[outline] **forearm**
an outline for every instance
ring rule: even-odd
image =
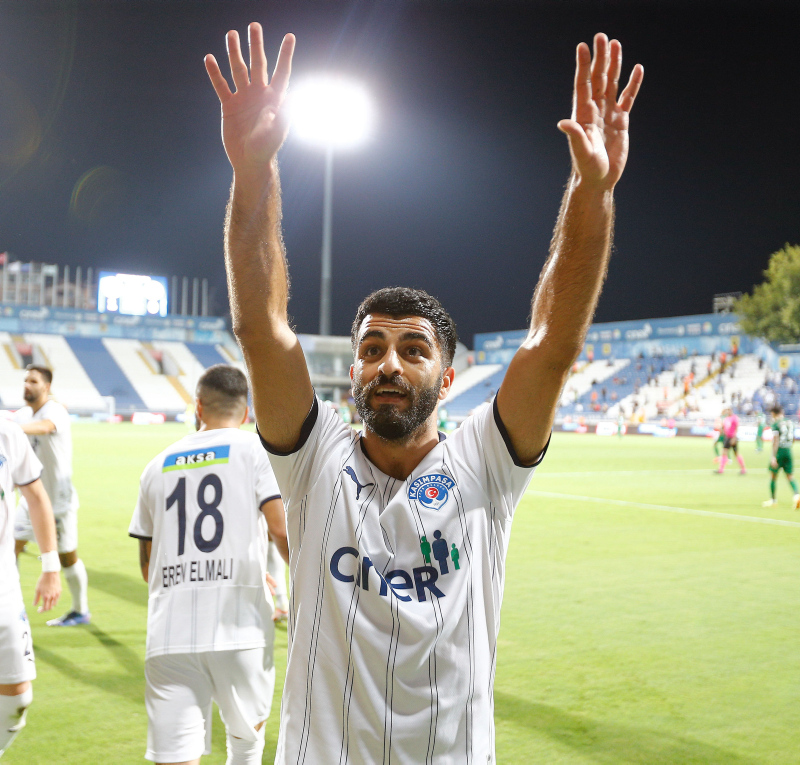
[[[47,435],[55,431],[55,425],[49,420],[38,420],[28,422],[21,425],[20,426],[24,433],[28,435]]]
[[[551,244],[550,255],[541,275],[533,297],[530,330],[526,343],[543,351],[560,366],[568,368],[580,352],[595,310],[607,269],[610,253],[613,223],[613,192],[609,190],[597,190],[579,182],[573,173],[566,190]]]
[[[31,484],[19,488],[28,505],[31,523],[36,541],[41,553],[56,551],[57,545],[55,522],[51,504],[40,480],[38,480]]]
[[[152,544],[151,540],[139,539],[139,553],[140,567],[144,581],[149,583],[149,564]]]
[[[281,212],[280,185],[277,163],[273,161],[268,172],[259,177],[248,178],[235,173],[226,217],[225,232],[225,260],[234,332],[244,345],[256,338],[273,333],[287,325],[288,273],[281,230]]]

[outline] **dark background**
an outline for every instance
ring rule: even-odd
[[[575,44],[601,30],[623,41],[625,79],[636,61],[645,65],[645,83],[632,115],[630,162],[618,190],[615,252],[596,318],[602,321],[708,312],[713,293],[751,289],[775,249],[800,239],[800,57],[795,3],[679,2],[418,2],[200,1],[38,2],[0,1],[0,248],[21,259],[167,275],[209,276],[216,313],[227,312],[222,255],[222,222],[231,174],[220,140],[218,103],[203,68],[204,53],[225,61],[224,32],[258,19],[265,27],[270,69],[284,32],[297,34],[296,75],[327,67],[365,81],[380,111],[376,136],[368,145],[335,161],[333,332],[346,334],[357,304],[369,290],[392,283],[423,287],[439,297],[453,314],[468,345],[474,332],[524,327],[532,290],[545,257],[569,164],[566,140],[554,126],[569,115]],[[292,315],[300,332],[317,332],[323,156],[290,138],[282,152],[285,234],[293,282]]]

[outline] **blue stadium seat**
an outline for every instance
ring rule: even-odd
[[[218,351],[214,345],[198,343],[188,343],[184,343],[189,350],[205,368],[218,364],[225,363],[229,363]]]
[[[114,397],[117,411],[145,410],[147,408],[127,378],[103,344],[100,338],[66,337],[65,339],[101,395]]]

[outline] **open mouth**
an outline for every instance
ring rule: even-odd
[[[380,386],[373,394],[372,398],[377,403],[398,403],[407,398],[408,393],[398,388]]]

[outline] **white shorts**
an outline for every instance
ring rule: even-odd
[[[211,753],[211,722],[212,700],[217,703],[222,720],[231,735],[250,741],[257,741],[255,726],[269,716],[275,684],[275,673],[271,647],[188,654],[174,654],[151,657],[145,661],[145,698],[148,720],[147,750],[144,758],[156,762],[181,762],[195,759]]]
[[[78,509],[70,509],[55,516],[57,540],[57,549],[59,553],[68,553],[77,550],[78,542]],[[28,510],[27,502],[23,496],[17,506],[14,525],[14,539],[21,541],[36,541]]]
[[[21,594],[19,599],[13,599],[0,608],[0,684],[10,685],[33,680],[36,676],[34,655],[30,625],[28,621]]]

